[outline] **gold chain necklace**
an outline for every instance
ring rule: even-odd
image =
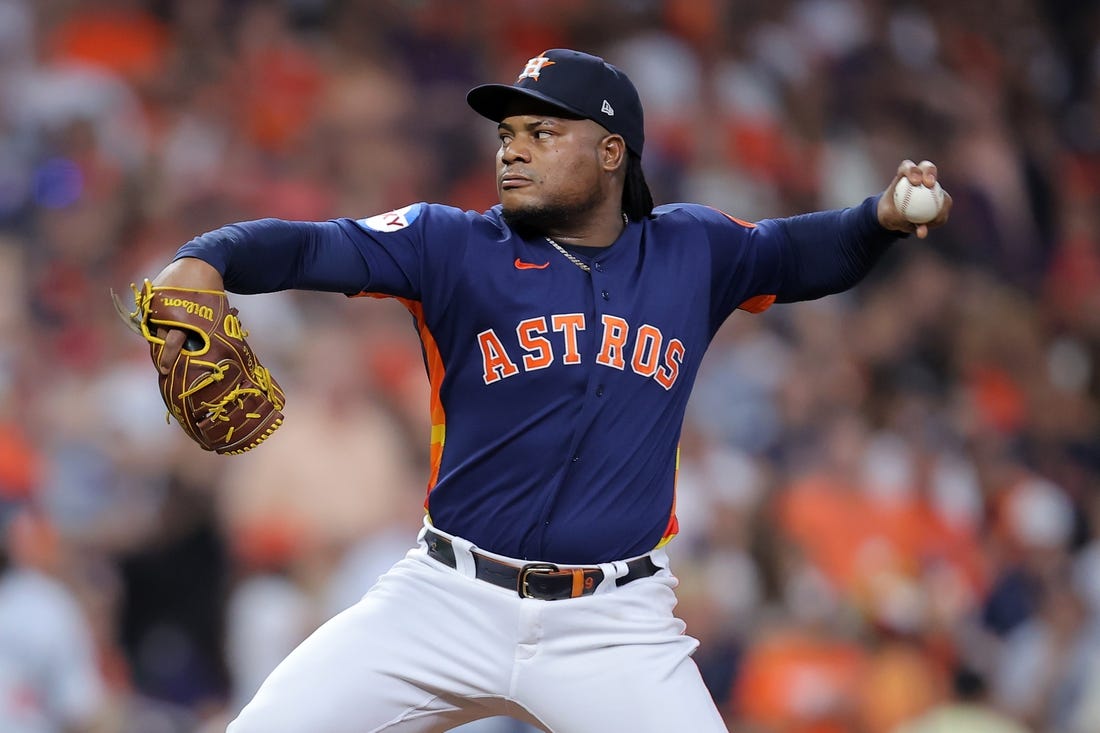
[[[591,273],[591,267],[560,245],[554,240],[549,237],[544,235],[544,239],[555,249],[571,262],[583,271],[587,273]],[[624,227],[629,225],[629,221],[625,211],[622,215]]]
[[[591,271],[590,266],[579,259],[571,253],[569,252],[548,236],[544,236],[544,239],[555,249],[559,252],[567,259],[586,273]]]

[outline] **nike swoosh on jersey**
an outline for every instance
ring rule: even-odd
[[[516,269],[524,270],[529,269],[535,269],[539,270],[547,268],[550,262],[548,261],[542,264],[536,264],[522,261],[518,258],[515,259],[514,264]]]

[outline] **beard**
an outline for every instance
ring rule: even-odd
[[[592,212],[596,210],[601,202],[600,191],[594,187],[584,197],[571,201],[545,202],[517,208],[503,208],[502,215],[509,227],[523,238],[531,238],[544,236],[552,232],[571,228],[575,223],[583,221]]]

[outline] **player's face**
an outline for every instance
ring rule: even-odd
[[[525,104],[511,109],[498,128],[500,144],[497,154],[497,187],[504,215],[512,226],[521,225],[539,233],[582,221],[585,216],[595,211],[608,194],[606,177],[600,164],[600,143],[610,134],[602,126],[590,120],[561,117],[561,111],[549,106]]]

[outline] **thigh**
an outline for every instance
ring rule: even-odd
[[[619,664],[612,670],[605,669],[602,675],[582,671],[542,700],[536,710],[542,721],[555,733],[602,733],[619,730],[635,733],[668,733],[672,731],[690,731],[694,733],[726,733],[727,729],[693,661],[684,657],[667,673],[659,672],[660,666],[645,666],[654,659],[652,654],[645,660],[633,660],[630,655],[616,655],[608,653],[607,658],[615,657]]]
[[[548,604],[537,662],[523,671],[520,699],[553,731],[568,733],[604,733],[610,730],[628,730],[636,733],[682,731],[697,733],[723,733],[727,730],[691,656],[699,643],[684,633],[684,624],[672,614],[675,601],[672,578],[639,580],[610,594]]]
[[[419,733],[445,731],[468,721],[500,713],[500,705],[508,683],[511,659],[508,608],[474,582],[436,565],[433,561],[411,553],[382,577],[361,601],[321,626],[277,667],[228,729],[228,733],[366,733],[372,731]]]

